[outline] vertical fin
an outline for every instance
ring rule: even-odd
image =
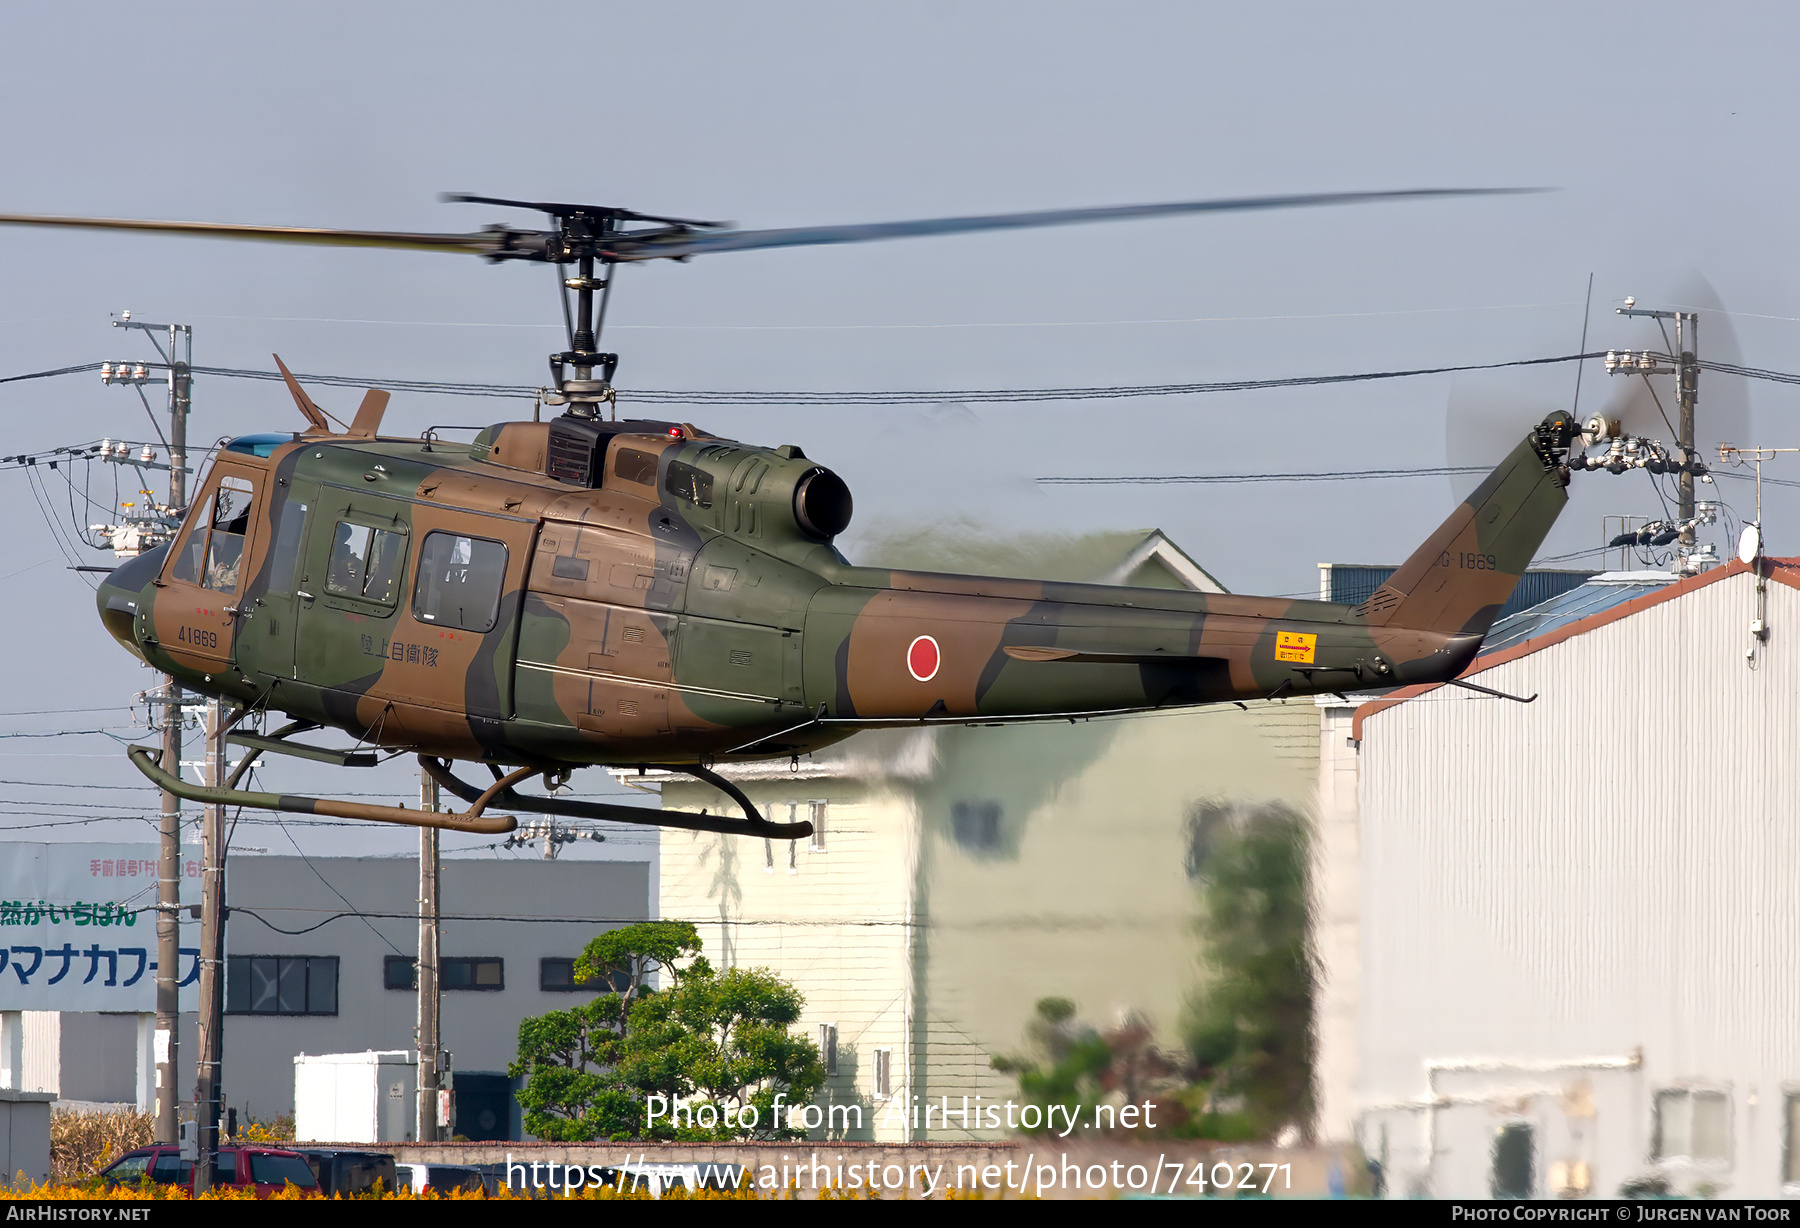
[[[277,354],[272,356],[283,378],[301,413],[308,421],[314,431],[325,434],[332,434],[323,410],[311,400]]]
[[[1545,419],[1489,475],[1404,564],[1355,612],[1371,625],[1460,634],[1485,635],[1567,502],[1563,462],[1573,431],[1568,415],[1558,411]]]

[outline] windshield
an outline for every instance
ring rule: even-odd
[[[127,1156],[106,1170],[104,1176],[110,1182],[126,1184],[135,1184],[143,1179],[149,1166],[151,1155],[147,1154]]]

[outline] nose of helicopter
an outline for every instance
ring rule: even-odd
[[[147,612],[155,591],[152,582],[158,574],[167,547],[163,546],[126,560],[113,569],[96,589],[96,603],[103,626],[122,646],[141,659],[145,658],[136,634],[140,611]]]

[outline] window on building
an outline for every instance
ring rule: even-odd
[[[814,800],[807,803],[809,812],[808,816],[813,828],[813,832],[810,841],[810,850],[819,852],[826,851],[827,814],[828,808],[827,802],[823,800]]]
[[[508,559],[506,547],[500,542],[439,531],[427,534],[423,545],[413,601],[414,618],[431,625],[486,633],[495,627]]]
[[[952,836],[956,843],[965,849],[983,851],[997,849],[1001,843],[1001,808],[998,802],[957,802],[952,805]]]
[[[878,1048],[873,1051],[873,1069],[874,1097],[885,1099],[891,1095],[891,1060],[892,1050],[888,1048]]]
[[[1502,1127],[1496,1132],[1491,1154],[1491,1197],[1495,1199],[1528,1199],[1532,1197],[1535,1160],[1533,1130],[1529,1123],[1514,1122]]]
[[[504,989],[503,959],[495,957],[459,957],[441,959],[439,971],[440,988],[446,990],[469,990],[498,991]]]
[[[1729,1134],[1730,1100],[1725,1092],[1687,1089],[1666,1089],[1657,1093],[1655,1105],[1655,1157],[1660,1160],[1724,1161],[1729,1159]]]
[[[1789,1092],[1785,1098],[1785,1139],[1783,1169],[1783,1181],[1789,1185],[1800,1184],[1800,1092]]]
[[[765,872],[773,874],[775,866],[773,843],[772,839],[765,838]]]
[[[406,539],[404,534],[341,521],[336,524],[326,583],[328,593],[359,598],[388,605],[394,604],[404,561]]]
[[[572,992],[576,991],[626,993],[631,987],[630,973],[616,968],[600,980],[577,980],[575,974],[575,958],[548,957],[540,960],[540,989],[549,992]]]
[[[438,969],[440,990],[500,990],[504,988],[503,960],[495,957],[440,957]],[[417,986],[416,961],[411,957],[390,954],[384,958],[384,987],[393,990],[415,990]]]
[[[1206,877],[1210,860],[1220,837],[1230,830],[1233,811],[1231,807],[1217,802],[1200,802],[1191,806],[1186,817],[1185,847],[1185,870],[1188,880],[1197,882]]]
[[[798,840],[787,840],[788,862],[788,873],[797,874],[798,867],[797,856]]]
[[[823,1067],[826,1075],[835,1075],[837,1071],[837,1026],[833,1024],[819,1024],[819,1048]]]
[[[540,962],[540,989],[544,991],[559,992],[573,992],[580,988],[575,979],[574,968],[575,961],[570,958],[542,958]]]
[[[226,1011],[233,1014],[304,1015],[336,1015],[338,1011],[338,958],[334,956],[231,956],[226,961]]]

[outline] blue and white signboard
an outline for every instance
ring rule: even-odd
[[[0,1010],[147,1012],[155,1011],[157,856],[156,844],[7,843],[0,850]],[[197,1008],[199,925],[182,916],[179,970],[182,1010]],[[199,899],[199,856],[184,856],[181,864],[183,901]]]

